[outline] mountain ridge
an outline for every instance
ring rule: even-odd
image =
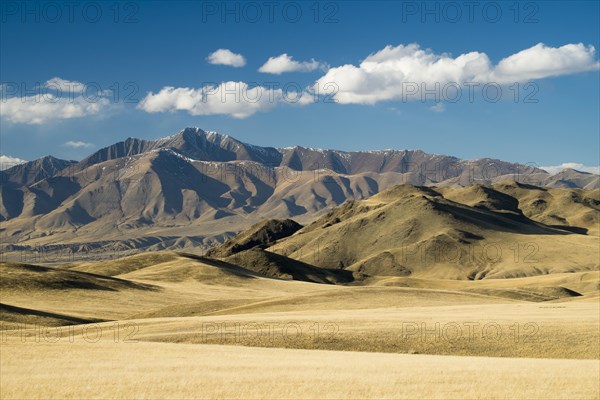
[[[258,146],[238,140],[231,136],[213,131],[205,131],[197,127],[187,127],[172,135],[152,140],[130,137],[124,140],[98,150],[77,163],[87,166],[118,158],[137,155],[162,148],[170,148],[193,160],[226,162],[231,161],[254,161],[264,163],[278,163],[270,166],[307,167],[308,170],[319,169],[330,169],[339,173],[350,173],[365,172],[364,170],[342,171],[335,168],[344,167],[342,159],[358,155],[382,156],[386,157],[399,155],[403,157],[410,155],[434,157],[443,157],[446,162],[469,163],[486,162],[490,164],[499,163],[522,167],[522,172],[533,173],[545,173],[551,176],[572,174],[595,175],[569,168],[552,175],[540,168],[516,163],[511,163],[487,157],[477,159],[467,160],[442,154],[427,153],[421,150],[395,149],[346,151],[333,149],[326,149],[298,146],[279,148]],[[317,153],[324,162],[310,165],[298,165],[289,160],[299,153],[309,153],[313,158]],[[51,156],[47,156],[5,170],[10,173],[12,168],[16,168],[43,160],[49,157],[59,161],[74,163],[78,162],[57,159]],[[397,172],[407,172],[411,165],[406,165],[407,170]],[[225,155],[223,150],[231,152]],[[377,170],[373,172],[385,172],[382,170]],[[204,153],[198,150],[209,150]],[[237,154],[234,150],[241,150]],[[258,152],[262,156],[255,156]],[[195,158],[193,152],[197,153]]]

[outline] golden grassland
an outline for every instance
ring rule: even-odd
[[[2,346],[2,380],[0,384],[2,398],[62,398],[124,399],[141,398],[187,399],[193,398],[272,399],[343,398],[412,399],[416,398],[435,399],[519,398],[526,399],[567,399],[598,398],[599,363],[594,360],[580,360],[411,355],[313,350],[271,349],[235,346],[158,343],[115,343],[109,340],[94,343],[61,341],[54,343],[23,343],[18,339],[11,339]]]
[[[295,311],[197,317],[155,318],[130,321],[139,328],[135,336],[145,341],[209,344],[224,344],[267,347],[418,354],[585,359],[600,359],[600,306],[596,301],[548,305],[538,304],[498,304],[392,308],[348,310]]]
[[[0,344],[0,399],[52,398],[105,398],[109,399],[172,398],[304,399],[309,398],[387,398],[462,399],[466,398],[589,399],[600,398],[600,299],[598,295],[599,271],[588,271],[474,281],[381,276],[354,285],[330,285],[266,278],[255,273],[173,253],[151,254],[98,264],[72,264],[59,269],[0,263],[0,320],[3,329]]]

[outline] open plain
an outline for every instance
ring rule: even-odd
[[[0,394],[3,399],[40,398],[240,398],[358,398],[506,398],[508,392],[511,398],[599,398],[600,308],[598,297],[599,271],[552,274],[510,279],[454,280],[378,276],[365,283],[333,285],[267,277],[223,263],[184,254],[164,252],[144,254],[110,262],[70,264],[60,268],[3,263],[2,267],[2,325]]]

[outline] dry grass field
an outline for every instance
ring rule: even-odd
[[[510,279],[454,280],[401,277],[378,277],[348,285],[332,285],[270,278],[222,262],[173,253],[152,253],[109,262],[64,265],[60,268],[2,263],[0,319],[2,323],[0,398],[5,399],[43,398],[170,399],[190,398],[289,399],[320,398],[408,398],[443,399],[484,398],[592,399],[600,397],[600,304],[598,296],[599,271],[552,274]]]
[[[93,343],[60,341],[56,343],[25,343],[12,339],[2,346],[2,397],[6,399],[40,398],[159,399],[225,398],[230,399],[288,399],[339,398],[360,399],[366,398],[387,399],[479,399],[483,398],[560,399],[598,398],[599,363],[594,360],[507,358],[417,355],[310,350],[272,349],[233,346],[156,343],[115,343],[109,340]]]

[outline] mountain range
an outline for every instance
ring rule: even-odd
[[[518,205],[532,193],[524,188],[534,188],[547,197],[588,198],[582,191],[600,188],[599,175],[568,170],[552,175],[536,167],[492,159],[466,160],[414,150],[390,150],[349,152],[299,147],[284,148],[262,147],[242,142],[230,136],[194,128],[186,128],[176,134],[158,140],[128,139],[97,151],[78,162],[62,160],[49,156],[1,171],[0,210],[2,252],[7,258],[21,257],[25,253],[84,258],[106,257],[114,253],[122,255],[141,250],[186,249],[204,250],[224,241],[238,232],[265,219],[292,218],[303,224],[310,223],[350,200],[364,200],[397,185],[441,188],[440,193],[454,188],[475,187],[483,193],[490,190],[511,198],[505,204],[512,204],[510,212],[524,212]],[[554,212],[545,214],[540,202],[538,216],[551,225],[596,231],[594,227],[583,228],[559,207]],[[497,185],[509,181],[521,185],[505,194]]]

